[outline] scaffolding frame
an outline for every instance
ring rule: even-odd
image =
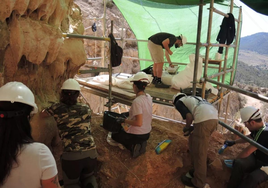
[[[104,106],[107,106],[109,111],[111,110],[111,107],[113,103],[112,90],[112,71],[111,58],[111,54],[110,56],[110,63],[108,65],[108,69],[102,68],[97,72],[107,72],[107,70],[108,70],[109,76],[109,85],[108,100],[107,104]],[[65,38],[80,38],[85,39],[98,40],[110,42],[110,50],[111,48],[111,41],[109,37],[99,37],[86,35],[74,34],[63,33],[62,36]],[[113,19],[111,22],[111,32],[113,35]],[[78,73],[88,73],[88,71],[81,71]],[[111,53],[111,49],[110,52]]]
[[[213,12],[217,13],[226,17],[229,15],[218,10],[213,7],[214,3],[214,0],[211,0],[210,5],[209,12],[210,10],[207,38],[207,43],[205,44],[200,43],[200,36],[202,24],[202,17],[204,1],[200,0],[198,21],[197,38],[196,45],[195,64],[193,78],[193,95],[197,94],[196,93],[197,76],[198,66],[199,50],[201,46],[205,46],[206,48],[205,62],[204,69],[203,78],[201,78],[199,82],[202,83],[202,97],[204,98],[205,94],[205,90],[206,82],[209,82],[228,89],[247,95],[265,102],[268,102],[268,98],[248,91],[231,86],[233,84],[234,72],[235,71],[234,66],[236,62],[238,49],[238,45],[237,43],[240,36],[238,32],[240,32],[241,22],[242,7],[240,7],[239,14],[239,18],[234,20],[239,23],[238,24],[236,32],[236,37],[234,45],[225,45],[219,44],[221,45],[211,44],[210,41],[211,31]],[[208,76],[207,73],[209,61],[208,62],[209,52],[209,46],[222,46],[226,48],[225,51],[223,71],[219,71],[219,73],[212,75]],[[248,142],[254,146],[267,155],[268,155],[268,149],[264,147],[256,142],[248,138],[239,132],[228,125],[225,124],[227,118],[229,101],[229,95],[228,95],[226,111],[225,115],[224,122],[219,121],[219,124]],[[111,111],[112,99],[111,85],[112,68],[111,63],[108,64],[109,76],[109,94],[107,106]],[[64,37],[70,37],[91,39],[98,40],[110,41],[110,39],[105,37],[96,37],[80,35],[68,34],[63,34]],[[232,68],[228,69],[228,71],[226,67],[227,63],[228,51],[229,47],[235,47]],[[224,84],[225,74],[231,72],[230,85]],[[220,99],[214,103],[219,103],[218,108],[219,113],[221,109],[221,104],[223,97],[223,92],[221,89],[220,94]],[[212,78],[222,76],[222,82],[212,80]],[[230,11],[232,14],[233,8],[233,0],[231,0],[230,5]],[[94,93],[100,96],[105,97],[105,93],[98,92]],[[126,101],[122,100],[122,102],[128,105],[132,102]],[[111,22],[111,33],[113,33],[113,22]],[[127,40],[121,38],[122,41]],[[106,2],[106,0],[105,1],[105,8]],[[104,59],[104,55],[102,58]],[[220,69],[222,68],[220,65]],[[139,58],[136,59],[140,60]]]
[[[268,102],[268,98],[260,95],[237,88],[230,86],[233,84],[234,74],[235,69],[234,66],[235,65],[238,53],[238,41],[240,37],[241,19],[242,11],[242,7],[239,8],[239,14],[238,19],[235,18],[237,25],[235,41],[235,44],[225,45],[227,44],[219,44],[211,43],[210,41],[213,13],[216,13],[226,17],[228,17],[228,15],[214,8],[214,0],[211,0],[210,5],[209,12],[209,20],[207,38],[207,43],[200,43],[200,36],[202,25],[202,20],[204,1],[200,0],[199,6],[198,23],[197,34],[197,38],[196,42],[188,42],[188,44],[196,45],[195,64],[194,68],[193,81],[193,94],[196,95],[196,87],[197,83],[202,83],[202,95],[204,99],[205,94],[205,90],[206,82],[209,82],[225,88],[239,92],[252,97],[263,101]],[[209,51],[210,47],[224,47],[225,49],[224,61],[223,68],[220,64],[219,70],[223,70],[215,74],[211,75],[207,75],[208,68],[215,68],[215,66],[209,66]],[[197,74],[199,51],[200,47],[206,47],[206,52],[204,60],[204,68],[203,77],[199,80],[197,80]],[[112,67],[108,63],[109,77],[109,91],[107,107],[110,109],[112,104],[113,99],[111,89],[112,84],[111,81],[112,71]],[[71,34],[63,34],[64,37],[72,37],[90,39],[97,40],[110,41],[110,38],[104,37],[97,37],[81,35]],[[228,50],[230,47],[234,49],[233,63],[231,68],[226,67],[227,64]],[[218,103],[218,110],[220,114],[221,108],[221,104],[223,97],[223,91],[221,88],[219,99],[214,104]],[[116,38],[116,40],[126,41],[148,42],[148,40],[128,39],[122,38]],[[225,78],[225,74],[231,73],[230,85],[224,84]],[[127,57],[123,56],[122,58],[140,60],[153,61],[149,59],[144,59],[132,57]],[[227,116],[228,112],[229,98],[228,94],[228,100],[227,105],[225,113],[225,123]],[[211,79],[217,77],[222,77],[222,82],[218,82]],[[230,12],[233,13],[233,0],[230,0]],[[101,57],[89,58],[90,60],[95,59],[100,59],[104,60],[106,58],[103,56]],[[172,62],[173,64],[182,65],[186,65],[187,63]],[[102,70],[96,70],[92,72],[108,72],[104,69]],[[157,101],[153,101],[165,105],[167,104],[165,102]],[[82,69],[80,73],[87,73],[93,71],[82,71]],[[106,0],[104,1],[104,7],[106,7]],[[111,32],[113,27],[113,24],[111,24]],[[103,20],[103,24],[107,23]],[[128,104],[131,101],[127,101]],[[105,25],[102,26],[105,28]],[[103,10],[106,11],[106,9]],[[106,13],[103,14],[106,15]]]

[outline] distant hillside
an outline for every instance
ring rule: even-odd
[[[241,38],[240,43],[240,50],[244,50],[253,51],[263,55],[268,55],[268,33],[261,32],[252,35]]]
[[[255,85],[259,87],[268,87],[268,81],[267,83],[268,77],[268,33],[262,33],[257,33],[253,35],[241,38],[240,43],[240,45],[238,57],[238,62],[236,72],[235,81],[246,84],[251,85]]]
[[[263,66],[264,69],[267,69],[268,63],[268,55],[262,55],[256,52],[247,50],[241,50],[240,48],[238,56],[238,61],[241,61],[247,64],[247,65],[258,66],[256,65]]]
[[[243,62],[239,61],[238,62],[237,67],[236,71],[237,70],[235,77],[235,81],[249,85],[255,85],[259,87],[263,87],[268,88],[268,81],[267,83],[268,77],[268,73],[267,69],[265,70],[263,66],[266,66],[264,65],[250,66]]]

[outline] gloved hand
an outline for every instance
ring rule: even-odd
[[[117,123],[121,124],[125,122],[125,118],[119,117],[116,118]]]
[[[229,141],[227,140],[223,143],[228,146],[232,146],[237,143],[234,141]]]
[[[194,130],[194,126],[189,126],[191,127],[185,127],[183,128],[184,136],[189,136],[192,131]]]

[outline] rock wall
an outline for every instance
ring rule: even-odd
[[[61,33],[66,33],[83,34],[84,30],[80,8],[71,0],[18,0],[14,1],[8,0],[2,0],[0,8],[0,86],[10,81],[20,81],[27,85],[35,94],[37,104],[41,107],[46,106],[49,100],[56,100],[62,82],[76,74],[78,69],[85,63],[86,56],[82,39],[63,38]]]

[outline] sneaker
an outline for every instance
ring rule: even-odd
[[[155,86],[157,78],[155,76],[152,81],[152,85],[153,83]]]
[[[136,144],[133,146],[132,153],[132,157],[134,158],[138,157],[141,153],[140,154],[141,144]]]
[[[112,139],[111,135],[113,134],[110,132],[109,132],[107,136],[107,141],[109,145],[113,146],[117,146],[122,150],[124,150],[124,146],[120,143],[119,143]]]
[[[194,176],[194,169],[190,169],[188,173],[187,171],[186,177],[191,178],[195,177]]]
[[[193,179],[186,176],[187,175],[182,175],[181,178],[182,183],[187,186],[189,187],[198,188],[192,183],[191,179]]]
[[[155,84],[155,87],[158,88],[169,88],[170,86],[165,84],[161,82],[159,82]]]
[[[145,141],[141,143],[140,155],[141,154],[142,154],[146,152],[147,141]]]

